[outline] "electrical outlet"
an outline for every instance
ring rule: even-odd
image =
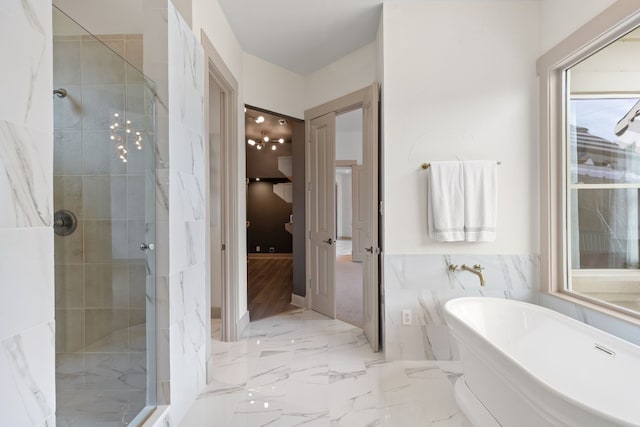
[[[271,253],[275,253],[275,247],[269,247],[269,252]]]
[[[261,249],[260,245],[257,245],[256,248],[256,252],[260,252],[261,250]]]
[[[403,309],[402,312],[402,325],[411,325],[412,323],[412,311],[409,309]]]

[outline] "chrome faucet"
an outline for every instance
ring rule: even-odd
[[[472,267],[467,266],[469,265],[463,264],[461,267],[462,270],[468,271],[478,276],[480,280],[480,286],[484,287],[486,284],[485,278],[483,272],[482,273],[483,268],[480,264],[476,264]]]

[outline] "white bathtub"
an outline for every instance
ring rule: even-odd
[[[459,345],[464,374],[455,385],[456,402],[475,427],[496,426],[511,427],[572,426],[579,427],[640,426],[640,347],[546,308],[518,301],[490,298],[458,298],[445,303],[445,315],[448,326]]]

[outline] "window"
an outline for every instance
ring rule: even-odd
[[[640,127],[634,119],[640,108],[640,61],[634,59],[640,55],[640,30],[634,30],[573,66],[565,71],[567,113],[565,115],[565,155],[568,162],[564,175],[567,188],[565,194],[565,210],[567,214],[566,238],[568,274],[565,289],[591,299],[622,308],[640,312],[640,250],[639,246],[640,140]]]
[[[640,30],[636,29],[640,23],[640,9],[619,1],[537,61],[541,87],[541,277],[548,282],[548,291],[561,298],[626,317],[640,318]]]
[[[625,308],[640,311],[640,267],[639,228],[640,155],[637,151],[636,144],[628,134],[632,132],[627,128],[621,137],[615,134],[616,125],[638,104],[640,97],[621,97],[610,95],[601,98],[569,94],[568,130],[567,144],[569,164],[566,170],[568,227],[567,231],[569,275],[567,290]]]

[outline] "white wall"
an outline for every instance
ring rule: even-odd
[[[275,65],[255,56],[244,53],[244,69],[243,78],[245,94],[244,102],[249,105],[267,109],[282,114],[299,118],[304,118],[304,108],[306,79],[302,76],[286,69]]]
[[[243,51],[228,22],[222,10],[217,1],[205,0],[192,0],[192,11],[193,9],[192,28],[193,32],[199,39],[202,31],[204,31],[238,82],[242,81],[243,69]]]
[[[541,53],[546,52],[616,1],[617,0],[542,0],[540,4],[540,41]]]
[[[307,76],[302,76],[249,54],[244,53],[244,71],[243,75],[244,89],[244,102],[250,105],[299,118],[303,118],[305,110],[319,105],[367,86],[373,83],[376,77],[376,43],[371,43],[341,58],[321,69]]]
[[[435,1],[423,3],[386,3],[384,9],[384,186],[385,199],[384,236],[386,253],[412,253],[529,254],[538,252],[538,221],[534,195],[537,191],[537,143],[536,136],[537,92],[535,64],[539,51],[538,15],[539,3],[535,1],[477,3]],[[496,242],[483,244],[444,244],[431,241],[427,236],[426,173],[420,169],[421,162],[459,159],[494,159],[503,162],[499,169],[498,221]]]
[[[376,80],[376,47],[375,43],[371,43],[343,57],[306,77],[307,91],[306,89],[304,109],[311,108],[370,85]]]
[[[52,66],[52,25],[51,2],[46,0],[33,0],[28,2],[4,1],[0,4],[0,56],[4,58],[0,82],[0,167],[0,295],[0,412],[2,416],[1,425],[30,427],[55,425],[55,369],[53,233],[52,227],[53,207],[53,127]]]

